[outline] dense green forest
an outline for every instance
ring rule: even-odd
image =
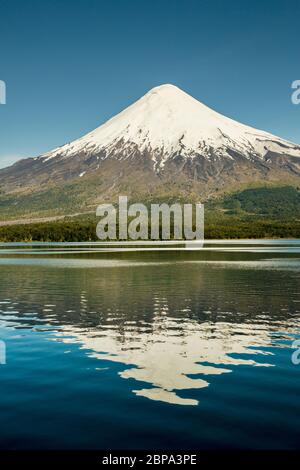
[[[222,207],[232,214],[239,214],[243,213],[259,215],[274,218],[285,219],[291,219],[300,218],[300,193],[299,189],[293,187],[271,188],[267,188],[248,189],[231,195],[224,198],[221,202]]]
[[[205,225],[205,239],[245,238],[300,238],[300,221],[288,222],[265,219],[260,219],[256,220],[252,219],[244,220],[234,217],[225,217],[221,220],[217,217],[210,217],[210,219]],[[96,230],[96,222],[64,221],[33,224],[6,226],[0,227],[0,241],[5,242],[38,241],[54,241],[59,242],[68,241],[72,242],[87,241],[97,241]]]
[[[300,193],[297,188],[289,187],[281,188],[265,188],[249,189],[208,202],[205,206],[205,239],[248,238],[300,238]],[[67,217],[59,221],[16,225],[8,225],[0,227],[0,241],[5,242],[38,241],[54,241],[59,242],[68,241],[72,242],[87,241],[97,241],[96,228],[98,220],[94,214],[72,217]]]

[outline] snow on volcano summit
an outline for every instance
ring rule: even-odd
[[[191,158],[200,155],[210,160],[212,154],[216,158],[232,158],[232,151],[236,152],[247,158],[253,157],[262,158],[269,152],[299,156],[300,147],[270,134],[239,123],[216,112],[192,97],[174,85],[167,84],[153,88],[137,101],[99,127],[82,137],[70,143],[57,148],[39,157],[47,161],[57,156],[62,157],[71,157],[80,153],[88,156],[102,153],[106,159],[111,156],[120,159],[125,159],[132,155],[137,149],[140,153],[149,152],[154,163],[154,168],[158,171],[168,159],[179,154],[183,157]]]

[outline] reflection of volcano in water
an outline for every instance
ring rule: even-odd
[[[252,359],[252,355],[265,355],[273,353],[260,349],[271,344],[271,334],[265,323],[249,324],[228,323],[224,322],[212,323],[208,322],[202,323],[188,319],[175,319],[168,316],[168,306],[166,301],[162,299],[156,299],[154,306],[154,316],[151,331],[133,321],[126,321],[121,337],[117,326],[109,325],[105,328],[91,328],[85,329],[68,326],[59,331],[58,335],[64,343],[79,341],[84,349],[92,350],[90,355],[97,358],[133,366],[119,374],[124,378],[132,378],[139,382],[151,385],[151,387],[138,387],[134,390],[135,394],[155,400],[184,405],[198,405],[198,400],[180,397],[180,390],[197,389],[209,386],[209,376],[231,372],[231,366],[244,365],[267,367],[273,365],[265,362],[257,362]],[[251,355],[251,358],[235,357],[231,355]],[[87,300],[83,292],[82,301],[84,306]],[[281,322],[280,329],[285,326]]]
[[[250,255],[244,254],[243,262],[236,268],[227,264],[233,255],[227,254],[225,262],[218,265],[174,262],[174,257],[169,259],[167,254],[160,254],[158,263],[154,257],[138,265],[134,258],[122,258],[118,268],[118,257],[114,266],[108,266],[107,260],[97,260],[97,266],[92,268],[88,262],[84,269],[74,268],[67,257],[59,258],[61,269],[54,269],[46,265],[47,258],[38,258],[39,265],[8,265],[11,261],[8,257],[1,268],[0,303],[0,326],[46,332],[46,337],[67,343],[78,343],[88,355],[103,360],[119,363],[125,366],[120,374],[122,378],[133,379],[132,389],[136,395],[169,403],[188,405],[197,405],[197,398],[192,390],[208,387],[214,376],[230,372],[238,365],[269,367],[275,363],[270,345],[275,345],[274,339],[287,339],[286,346],[290,347],[292,337],[299,326],[299,270],[278,266],[271,269],[262,263],[260,269],[250,269],[246,262],[258,260],[259,254]],[[276,347],[284,347],[284,341],[276,342]],[[82,256],[81,265],[87,261]]]

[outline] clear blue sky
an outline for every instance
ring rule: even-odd
[[[7,83],[7,105],[0,105],[0,166],[5,166],[19,157],[37,155],[80,136],[96,127],[153,87],[163,83],[173,83],[214,109],[235,119],[300,143],[300,107],[291,104],[291,82],[300,78],[300,0],[76,0],[0,0],[0,79]]]

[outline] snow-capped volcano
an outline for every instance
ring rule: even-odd
[[[230,191],[267,183],[284,185],[288,184],[299,185],[300,171],[300,146],[237,122],[217,113],[173,85],[162,85],[151,90],[136,102],[93,131],[76,140],[37,157],[21,160],[10,167],[0,170],[0,192],[10,202],[13,212],[22,214],[23,207],[28,207],[29,213],[67,213],[94,210],[96,204],[105,200],[116,200],[119,194],[125,194],[138,201],[158,199],[182,198],[189,201],[195,199],[204,201],[211,197]]]
[[[150,153],[154,164],[155,171],[159,171],[164,165],[167,160],[179,154],[183,157],[193,158],[199,155],[208,159],[219,157],[233,158],[231,151],[235,151],[247,158],[257,157],[262,159],[269,151],[299,156],[299,146],[287,142],[270,134],[239,123],[214,111],[173,85],[167,84],[154,88],[136,102],[98,128],[77,140],[58,148],[41,156],[46,161],[55,157],[70,157],[82,153],[88,156],[102,153],[101,160],[113,155],[120,159],[129,158],[137,149],[141,153],[145,152]]]

